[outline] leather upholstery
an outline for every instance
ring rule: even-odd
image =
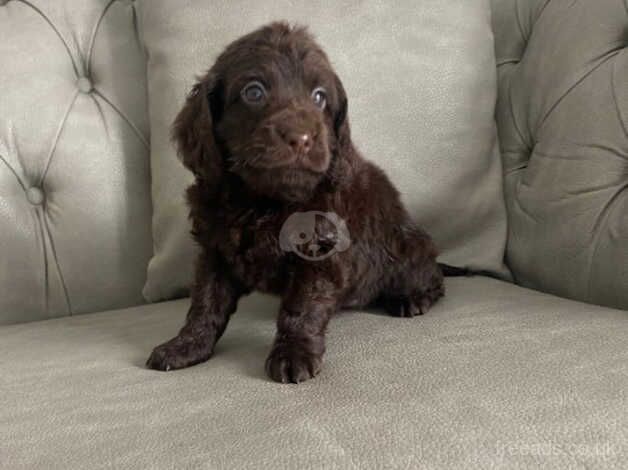
[[[523,285],[580,300],[628,309],[628,0],[493,0],[493,15],[499,76],[498,123],[504,163],[506,194],[509,217],[508,263],[517,281]]]
[[[147,109],[144,58],[136,36],[133,6],[130,2],[103,0],[11,0],[0,4],[0,213],[0,323],[18,322],[107,309],[141,303],[146,264],[151,252]]]
[[[264,375],[264,361],[273,340],[278,299],[253,295],[243,300],[216,349],[216,354],[206,363],[181,371],[162,373],[142,367],[152,346],[170,337],[183,321],[189,301],[167,302],[101,314],[0,327],[1,400],[0,419],[0,467],[12,470],[90,469],[103,467],[128,470],[161,469],[401,469],[614,469],[628,469],[628,312],[581,304],[487,278],[447,278],[448,295],[425,316],[409,319],[392,318],[380,313],[346,312],[331,321],[324,368],[317,378],[297,385],[276,384]]]

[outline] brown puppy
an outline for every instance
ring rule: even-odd
[[[173,137],[185,166],[195,174],[195,183],[187,190],[194,236],[201,248],[187,321],[177,336],[154,349],[146,364],[157,370],[179,369],[208,360],[241,296],[255,289],[280,295],[282,300],[277,323],[277,334],[265,367],[270,377],[279,382],[301,382],[319,373],[325,348],[325,331],[331,315],[342,307],[362,307],[378,302],[394,315],[408,317],[422,314],[444,294],[443,274],[436,260],[437,250],[427,234],[414,225],[400,201],[399,194],[382,171],[359,154],[351,140],[345,91],[326,56],[305,29],[275,22],[235,41],[222,53],[207,74],[194,87],[174,124]]]

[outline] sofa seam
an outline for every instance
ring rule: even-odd
[[[593,227],[594,233],[593,241],[594,247],[589,258],[589,262],[587,282],[587,298],[591,298],[592,273],[594,261],[596,259],[600,240],[600,227],[606,223],[615,203],[618,201],[621,194],[628,189],[628,183],[624,183],[605,205],[602,209]]]
[[[69,115],[75,103],[79,93],[79,91],[75,90],[69,103],[67,106],[55,133],[50,149],[46,158],[46,164],[38,182],[38,186],[42,187],[49,170],[61,136]]]
[[[527,44],[529,39],[525,34],[523,30],[523,26],[521,21],[520,12],[520,0],[516,0],[515,3],[515,17],[518,29],[522,39],[524,43],[524,51],[526,47],[527,49]]]
[[[46,236],[44,230],[42,219],[42,213],[39,208],[35,208],[37,216],[37,223],[39,227],[39,231],[41,239],[42,247],[43,262],[44,272],[44,310],[47,316],[49,313],[49,298],[50,294],[49,279],[49,266],[48,253],[46,241]]]
[[[539,11],[533,25],[532,29],[534,30],[539,20],[543,15],[546,9],[551,2],[553,0],[545,0],[545,2]]]
[[[520,127],[517,121],[514,108],[513,95],[513,81],[511,76],[508,81],[508,103],[509,113],[512,119],[513,125],[518,135],[528,154],[526,161],[526,166],[530,159],[532,150],[532,145],[525,139]]]
[[[37,7],[27,0],[18,0],[31,8],[44,19],[52,29],[60,40],[64,46],[68,54],[74,70],[76,75],[79,76],[79,70],[71,50],[67,42],[60,32],[49,18]]]
[[[108,140],[111,138],[109,131],[105,114],[103,108],[101,104],[96,98],[93,94],[91,97],[98,111],[98,113],[102,121],[105,130],[105,134]]]
[[[512,64],[516,65],[517,64],[521,61],[521,58],[504,58],[497,61],[496,65],[498,69],[505,65]]]
[[[94,93],[98,96],[112,108],[127,124],[133,131],[146,149],[149,149],[149,145],[148,141],[141,131],[137,127],[125,113],[119,108],[107,97],[99,90],[95,89]]]
[[[62,287],[64,294],[68,310],[68,315],[72,315],[73,313],[68,290],[63,273],[61,269],[55,245],[49,225],[48,220],[47,214],[43,213],[43,219],[45,228],[50,244],[52,254]]]
[[[599,58],[599,62],[570,85],[567,88],[545,113],[543,117],[540,121],[536,129],[536,134],[538,135],[549,117],[565,98],[571,94],[574,89],[594,73],[601,67],[613,58],[619,53],[620,49],[618,48],[605,53]]]
[[[91,74],[91,69],[93,53],[96,37],[99,31],[101,24],[109,9],[113,4],[117,0],[110,0],[108,4],[104,8],[93,29],[90,39],[86,60],[87,61],[86,68],[86,75],[89,77]]]
[[[24,191],[26,191],[26,187],[14,168],[11,166],[2,154],[0,154],[0,161],[1,161],[6,165],[9,170],[15,177],[18,182],[18,183]]]
[[[628,136],[628,121],[626,121],[623,115],[619,105],[619,101],[617,93],[618,88],[616,83],[617,67],[617,59],[613,64],[613,69],[611,75],[611,92],[614,104],[620,124],[627,138]],[[618,53],[617,56],[619,56],[622,52],[626,54],[628,49],[626,49],[623,51]],[[628,9],[628,3],[627,6]]]

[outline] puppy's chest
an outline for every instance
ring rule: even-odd
[[[247,286],[264,291],[276,291],[276,283],[284,284],[289,273],[289,264],[285,253],[281,248],[279,241],[280,230],[285,217],[279,213],[259,213],[253,210],[249,210],[231,214],[223,219],[224,224],[217,242],[217,247],[231,267],[234,274],[244,282]]]

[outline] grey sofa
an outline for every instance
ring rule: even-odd
[[[92,27],[97,21],[86,14],[83,24],[63,24],[76,33],[71,41],[47,18],[51,41],[59,40],[73,88],[61,83],[50,93],[33,93],[33,102],[46,126],[29,128],[35,138],[18,152],[6,134],[0,137],[0,214],[5,233],[0,236],[0,290],[3,308],[0,332],[0,468],[538,468],[628,468],[628,54],[628,3],[624,0],[494,0],[493,17],[500,89],[496,113],[502,149],[509,223],[507,258],[515,283],[480,276],[447,280],[448,295],[426,316],[409,322],[376,312],[344,312],[332,322],[324,373],[296,387],[273,383],[265,377],[262,364],[273,336],[277,300],[256,294],[244,300],[210,362],[168,375],[145,369],[144,362],[152,347],[171,336],[183,322],[188,299],[146,305],[140,295],[151,250],[147,104],[144,56],[134,37],[133,17],[111,8],[114,41],[101,45]],[[32,15],[18,23],[6,21],[7,47],[26,57],[36,56],[36,44],[28,41],[28,28],[46,16],[33,3],[12,0],[32,7]],[[100,124],[95,132],[81,97],[96,92]],[[2,112],[30,122],[1,89]],[[73,149],[90,150],[90,160],[50,160],[52,155],[73,155]],[[45,321],[43,316],[26,317],[24,312],[64,311],[74,315]],[[94,89],[89,75],[106,74],[111,87]],[[66,230],[64,220],[91,214],[78,229]],[[77,45],[91,42],[88,61]],[[43,57],[42,65],[57,66],[58,57]],[[56,76],[41,76],[41,90],[46,88]],[[12,4],[0,0],[0,14]]]

